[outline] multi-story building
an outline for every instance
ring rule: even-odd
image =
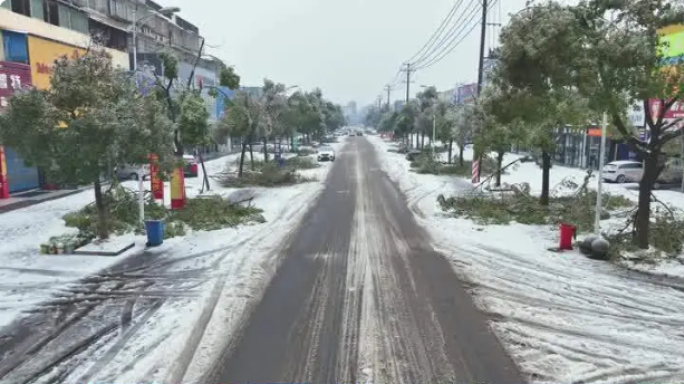
[[[163,14],[161,6],[150,0],[0,0],[0,112],[18,84],[30,84],[40,89],[46,89],[50,86],[51,66],[56,59],[64,55],[83,54],[93,39],[104,45],[112,57],[114,65],[129,70],[133,68],[133,29],[137,31],[137,42],[138,62],[142,64],[148,63],[159,74],[163,73],[158,55],[163,51],[172,51],[179,59],[179,75],[183,83],[187,83],[200,48],[202,39],[196,26],[175,15]],[[0,168],[0,172],[4,172],[11,193],[40,187],[44,182],[37,168],[26,166],[24,161],[10,148],[3,148],[7,164]],[[203,93],[211,118],[216,119],[215,100],[209,95],[208,88],[217,85],[217,73],[220,67],[215,59],[202,58],[195,69],[190,83],[196,86],[202,85],[207,89]]]
[[[397,111],[401,111],[403,108],[405,104],[405,101],[403,100],[396,100],[394,103],[394,110]]]

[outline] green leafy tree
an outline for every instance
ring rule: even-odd
[[[438,102],[438,94],[436,88],[431,86],[426,88],[424,91],[418,93],[416,97],[418,102],[419,112],[416,121],[416,130],[414,133],[420,137],[420,147],[424,149],[425,143],[425,137],[431,137],[433,125],[433,118],[436,112],[435,109]]]
[[[263,106],[258,99],[254,97],[248,92],[240,91],[234,95],[232,102],[219,123],[227,131],[233,136],[239,137],[243,137],[239,167],[238,172],[238,177],[242,177],[247,148],[254,138],[254,136],[261,128],[264,124],[263,120],[265,115]],[[252,159],[252,170],[254,170],[253,157]]]
[[[4,114],[0,115],[0,141],[14,148],[29,162],[38,166],[47,173],[48,178],[62,182],[78,184],[93,184],[97,212],[98,236],[102,239],[108,238],[110,230],[107,203],[102,190],[102,176],[110,172],[112,164],[124,164],[139,165],[146,163],[150,153],[158,154],[162,163],[172,152],[172,125],[165,114],[165,109],[154,96],[145,96],[140,94],[133,79],[127,74],[113,67],[110,56],[100,47],[91,47],[83,56],[76,58],[63,57],[56,60],[49,90],[30,89],[19,93],[12,97]]]
[[[658,31],[665,26],[684,22],[684,10],[680,4],[663,0],[625,0],[621,1],[585,0],[574,6],[568,6],[553,2],[532,6],[513,18],[501,37],[502,43],[501,61],[508,80],[512,86],[539,94],[553,88],[572,87],[587,99],[592,110],[605,112],[618,132],[644,160],[644,174],[639,186],[639,202],[635,230],[635,242],[641,249],[649,246],[650,198],[653,187],[664,166],[663,146],[681,136],[682,130],[674,129],[678,122],[665,120],[665,114],[674,104],[684,98],[684,90],[681,86],[684,74],[682,61],[668,61],[665,56],[665,44]],[[626,108],[636,102],[643,103],[650,135],[649,140],[642,140],[637,133],[625,120]],[[649,98],[659,99],[662,106],[654,117],[648,103]]]

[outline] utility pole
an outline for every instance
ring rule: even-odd
[[[480,51],[478,69],[477,96],[481,94],[484,78],[484,68],[485,46],[486,36],[487,20],[487,16],[488,0],[482,0],[482,13],[481,30]],[[476,160],[481,164],[482,154],[474,153],[474,159],[472,160]],[[478,174],[477,177],[478,181],[480,180],[482,167],[480,166],[476,169]]]
[[[389,84],[385,86],[385,89],[387,93],[387,105],[388,111],[390,108],[390,98],[392,87],[393,89],[392,85],[389,85]]]
[[[487,20],[487,16],[488,0],[482,0],[482,15],[481,28],[480,51],[478,69],[478,81],[477,83],[478,97],[480,93],[483,85],[484,75],[484,68],[485,48],[486,36]]]
[[[409,104],[410,96],[411,73],[416,71],[412,68],[411,63],[404,63],[405,68],[401,69],[401,71],[406,72],[406,81],[405,79],[406,86],[406,90],[405,103],[404,108],[407,108]],[[409,147],[413,147],[413,135],[409,132],[408,139]]]
[[[406,72],[406,81],[405,79],[406,87],[406,94],[405,101],[407,105],[410,99],[410,92],[411,74],[416,70],[411,67],[411,63],[407,63],[403,65],[406,67],[400,71],[405,72]]]

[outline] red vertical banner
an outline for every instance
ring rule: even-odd
[[[5,154],[4,147],[0,144],[0,199],[9,199],[9,188],[7,174],[7,170]]]
[[[184,209],[186,201],[184,181],[184,167],[175,167],[173,173],[171,180],[171,208],[175,210]]]
[[[150,163],[150,182],[152,195],[155,200],[164,200],[164,185],[163,181],[160,176],[159,171],[158,156],[154,154],[149,155]]]

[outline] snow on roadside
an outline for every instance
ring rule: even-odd
[[[556,242],[556,232],[540,227],[518,225],[481,227],[468,220],[446,217],[437,206],[436,196],[441,193],[448,194],[468,190],[472,185],[462,180],[438,176],[424,176],[410,172],[402,155],[387,152],[388,144],[376,137],[368,137],[376,145],[383,168],[405,193],[419,223],[427,229],[433,238],[435,248],[451,260],[456,272],[473,287],[472,292],[480,308],[497,319],[491,325],[524,372],[536,382],[630,383],[635,382],[684,382],[684,358],[680,355],[684,347],[684,289],[675,289],[655,279],[633,278],[629,273],[605,262],[590,260],[576,252],[558,254],[545,250]]]
[[[52,237],[77,232],[72,228],[67,228],[62,218],[65,214],[79,209],[94,200],[92,189],[77,194],[1,214],[0,219],[0,238],[4,239],[0,251],[0,328],[7,326],[26,311],[51,298],[54,294],[82,278],[114,265],[129,256],[143,251],[146,240],[144,236],[135,237],[136,247],[117,257],[76,256],[68,255],[40,255],[38,246]],[[217,248],[217,242],[223,246],[236,242],[259,231],[256,226],[204,233],[193,233],[183,238],[167,240],[163,246],[150,252],[177,252],[185,255]],[[255,205],[264,210],[264,217],[270,222],[278,217],[284,209],[281,199],[308,199],[319,190],[329,166],[324,166],[318,169],[302,172],[318,176],[318,182],[274,190],[254,189]],[[238,153],[205,162],[207,172],[210,176],[223,170],[227,163],[236,161]],[[200,166],[200,177],[186,179],[186,190],[188,198],[199,195],[202,180],[202,171]],[[228,195],[236,190],[224,188],[211,178],[212,190],[204,193]],[[132,190],[137,190],[137,181],[127,181],[122,184]],[[165,204],[170,204],[168,181],[165,186]],[[149,181],[145,181],[145,188],[150,189]],[[255,153],[256,159],[261,155]]]
[[[73,370],[65,382],[81,382],[86,376],[92,382],[198,382],[208,372],[212,365],[232,340],[231,336],[240,327],[251,307],[257,303],[277,267],[280,251],[278,247],[292,233],[324,187],[325,179],[333,163],[324,163],[318,168],[301,172],[309,176],[315,176],[317,181],[279,188],[251,188],[250,194],[254,196],[253,204],[263,210],[267,223],[209,232],[198,232],[186,237],[167,241],[158,251],[164,254],[157,264],[163,267],[164,274],[201,272],[202,283],[192,289],[200,296],[170,298],[156,311],[147,318],[140,315],[134,327],[139,327],[123,345],[116,345],[115,340],[102,346]],[[226,196],[235,191],[216,185],[211,191]],[[224,158],[222,164],[213,166],[214,172],[220,172],[227,163]],[[345,143],[336,143],[333,147],[340,148]],[[113,357],[106,354],[107,350],[114,351]]]

